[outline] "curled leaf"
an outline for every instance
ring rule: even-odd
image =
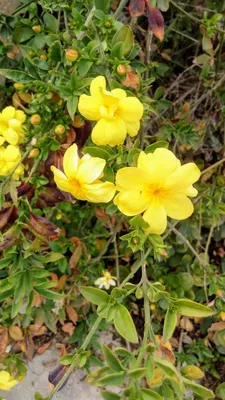
[[[164,36],[164,18],[160,10],[156,7],[152,7],[150,3],[148,2],[146,2],[147,8],[147,14],[150,27],[151,26],[153,34],[161,41],[163,40]]]

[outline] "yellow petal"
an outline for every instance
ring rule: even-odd
[[[114,88],[111,92],[113,95],[119,99],[123,99],[127,97],[125,96],[127,96],[125,91],[123,89],[117,88],[115,90]]]
[[[55,167],[53,166],[51,166],[51,171],[52,171],[54,175],[54,179],[56,183],[56,184],[60,190],[67,192],[71,192],[71,186],[69,182],[69,181],[64,173]]]
[[[148,206],[148,202],[146,200],[142,195],[140,191],[136,190],[129,190],[125,191],[120,192],[122,193],[117,194],[115,198],[114,199],[114,203],[122,213],[129,216],[133,216],[141,213],[146,210]]]
[[[15,118],[18,120],[22,123],[24,123],[26,119],[26,114],[21,110],[16,110],[15,114]]]
[[[3,120],[7,121],[14,118],[15,114],[16,111],[14,107],[10,106],[6,107],[2,112],[1,115]]]
[[[63,159],[63,168],[65,173],[68,178],[73,178],[76,176],[78,165],[79,158],[78,155],[78,149],[76,144],[74,144],[68,148],[65,153]]]
[[[0,136],[0,146],[2,146],[2,145],[5,141],[4,137],[2,136]]]
[[[95,203],[108,203],[113,197],[115,193],[115,186],[114,184],[110,182],[105,182],[97,181],[91,184],[85,184],[82,186],[83,192],[86,198],[86,200]]]
[[[175,193],[168,196],[163,200],[163,206],[165,207],[166,213],[169,217],[178,220],[182,220],[187,218],[191,216],[194,210],[193,204],[189,198],[183,194],[179,193]]]
[[[115,111],[120,101],[120,99],[113,95],[112,92],[106,91],[107,90],[102,90],[101,93],[101,95],[103,99],[104,106],[111,107],[111,106],[115,106]]]
[[[12,145],[16,145],[18,143],[19,137],[17,132],[14,129],[10,128],[9,127],[7,131],[3,133],[5,140]]]
[[[103,104],[102,101],[103,101],[102,98],[101,91],[106,89],[106,80],[104,76],[99,76],[92,80],[90,87],[90,92],[91,96],[95,98],[95,102],[96,101],[100,103]]]
[[[149,182],[149,175],[146,171],[142,171],[138,168],[134,167],[126,167],[121,169],[117,172],[116,179],[116,184],[117,190],[127,190],[129,191],[133,189],[136,190],[143,190]]]
[[[158,234],[158,235],[162,234],[165,230],[167,226],[167,220],[165,208],[163,206],[159,201],[155,200],[153,200],[145,212],[143,216],[144,220],[148,223],[150,227],[147,232]]]
[[[138,163],[137,164],[138,168],[140,168],[145,171],[150,172],[150,163],[153,156],[152,152],[147,154],[142,151],[139,155],[138,159]]]
[[[81,164],[78,168],[77,174],[76,177],[81,183],[91,183],[100,177],[107,162],[103,159],[95,157],[93,157]]]
[[[187,188],[197,181],[200,177],[201,173],[198,167],[193,163],[189,163],[180,167],[174,172],[169,175],[165,183],[165,188],[178,191],[183,191],[183,189]]]
[[[0,382],[7,383],[9,380],[11,376],[9,372],[7,371],[3,371],[5,370],[1,371],[0,372]]]
[[[123,99],[122,99],[119,104],[118,106],[117,113],[125,122],[129,123],[136,122],[142,118],[143,112],[144,111],[142,103],[135,97],[127,97]]]
[[[149,169],[148,167],[151,177],[151,183],[159,185],[163,185],[166,179],[170,174],[176,170],[178,165],[179,165],[179,161],[171,151],[167,149],[163,148],[157,148],[152,155],[152,157],[148,156],[145,159],[145,164],[147,167],[147,162],[149,159]],[[144,162],[144,157],[142,153],[139,157],[141,157]]]
[[[21,129],[21,122],[19,120],[15,119],[10,119],[8,122],[10,128],[11,128],[17,132],[18,133]]]
[[[20,155],[19,148],[13,145],[8,145],[4,152],[4,158],[6,162],[13,162],[19,158],[20,158]]]
[[[198,194],[197,188],[196,190],[192,185],[190,186],[189,187],[182,190],[181,193],[187,196],[192,197],[196,197]]]
[[[4,134],[2,133],[8,130],[8,123],[3,121],[0,121],[0,134]]]
[[[128,134],[132,137],[136,136],[137,135],[140,128],[140,121],[136,121],[138,122],[130,123],[126,123],[127,131]]]
[[[99,120],[101,117],[100,112],[100,108],[102,104],[100,102],[99,103],[97,98],[83,94],[84,95],[81,95],[79,100],[78,107],[79,112],[87,119],[92,121]]]
[[[103,118],[102,117],[95,126],[92,132],[92,139],[95,144],[100,145],[108,145],[113,147],[114,146],[119,145],[124,143],[126,136],[127,131],[126,129],[126,125],[123,120],[119,118],[115,118],[111,120]]]

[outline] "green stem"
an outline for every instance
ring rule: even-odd
[[[24,9],[27,8],[28,5],[34,2],[32,1],[34,0],[31,0],[26,3],[27,4],[22,5],[15,10],[15,11],[10,14],[13,15],[14,15],[18,13]]]
[[[206,173],[214,169],[215,168],[216,168],[220,165],[225,162],[225,158],[224,158],[220,160],[214,164],[209,167],[205,169],[201,172],[201,176]]]
[[[114,14],[114,18],[117,19],[117,18],[124,8],[128,2],[128,0],[121,0],[121,1],[117,9]]]

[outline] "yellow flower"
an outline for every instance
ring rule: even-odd
[[[110,182],[103,182],[99,179],[103,177],[103,170],[106,163],[104,159],[92,157],[88,154],[85,155],[80,159],[78,155],[78,149],[76,144],[71,145],[65,153],[63,160],[63,166],[65,174],[54,166],[50,167],[54,174],[54,178],[57,185],[60,190],[71,193],[76,198],[80,200],[84,200],[96,203],[102,202],[105,203],[109,202],[113,197],[115,193],[115,185]]]
[[[6,371],[1,371],[0,374],[0,389],[5,391],[9,390],[13,387],[18,383],[18,381],[14,379],[14,377],[10,375],[10,373]]]
[[[124,143],[127,134],[133,137],[138,133],[140,126],[140,120],[143,114],[143,106],[139,100],[135,97],[127,97],[126,92],[121,89],[115,89],[110,92],[106,90],[106,81],[103,76],[99,76],[92,81],[90,88],[90,92],[91,96],[81,95],[78,106],[80,113],[86,118],[93,121],[98,121],[92,132],[92,139],[95,144],[100,145],[105,145],[116,146]]]
[[[10,144],[14,145],[18,144],[20,138],[23,134],[23,128],[22,124],[23,124],[26,118],[25,112],[18,110],[11,106],[7,106],[0,114],[0,146],[6,141]]]
[[[21,155],[18,147],[12,145],[8,145],[6,148],[2,146],[0,148],[0,176],[6,176],[10,174],[11,172],[19,162],[21,158]],[[12,178],[17,181],[24,172],[24,165],[20,164],[17,168],[13,174]]]
[[[116,185],[117,189],[120,193],[115,197],[114,202],[122,213],[129,216],[133,216],[144,212],[143,217],[150,227],[148,232],[158,234],[162,234],[165,230],[167,226],[167,216],[177,220],[182,220],[188,218],[193,212],[193,205],[191,201],[187,196],[194,197],[199,192],[191,185],[198,180],[200,176],[200,171],[194,163],[189,163],[185,165],[181,166],[180,162],[171,151],[163,148],[158,148],[152,153],[147,154],[141,152],[138,159],[138,163],[137,167],[129,167],[120,169],[117,173],[116,180]]]
[[[103,277],[98,278],[95,282],[95,285],[99,286],[100,290],[101,288],[105,288],[107,291],[110,287],[111,286],[116,286],[116,283],[114,279],[116,279],[113,275],[112,277],[109,271],[104,271],[103,273]]]

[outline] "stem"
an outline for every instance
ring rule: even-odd
[[[213,223],[210,229],[206,244],[205,251],[205,255],[204,253],[205,258],[205,262],[209,263],[207,261],[209,250],[209,248],[213,234],[215,228],[215,224]],[[204,290],[207,303],[209,303],[208,295],[207,290],[207,272],[205,268],[204,273]]]
[[[32,0],[31,0],[26,3],[27,4],[22,5],[15,10],[15,11],[10,14],[13,15],[14,15],[26,8],[28,8],[26,7],[34,1]]]
[[[117,19],[117,18],[124,8],[128,2],[128,0],[121,0],[121,1],[117,9],[114,14],[114,18]]]
[[[225,162],[225,158],[224,158],[220,160],[214,164],[205,169],[201,172],[201,176],[206,173],[210,171],[215,168],[216,168],[224,162]]]
[[[117,242],[117,238],[115,235],[115,238],[113,242],[114,244],[115,259],[116,265],[116,273],[117,281],[117,285],[120,285],[120,273],[119,262],[118,249]]]
[[[95,5],[90,12],[88,16],[84,25],[84,27],[86,27],[87,28],[91,21],[93,17],[95,9]],[[86,31],[82,31],[82,33],[81,31],[77,38],[78,40],[82,40],[86,33]]]

